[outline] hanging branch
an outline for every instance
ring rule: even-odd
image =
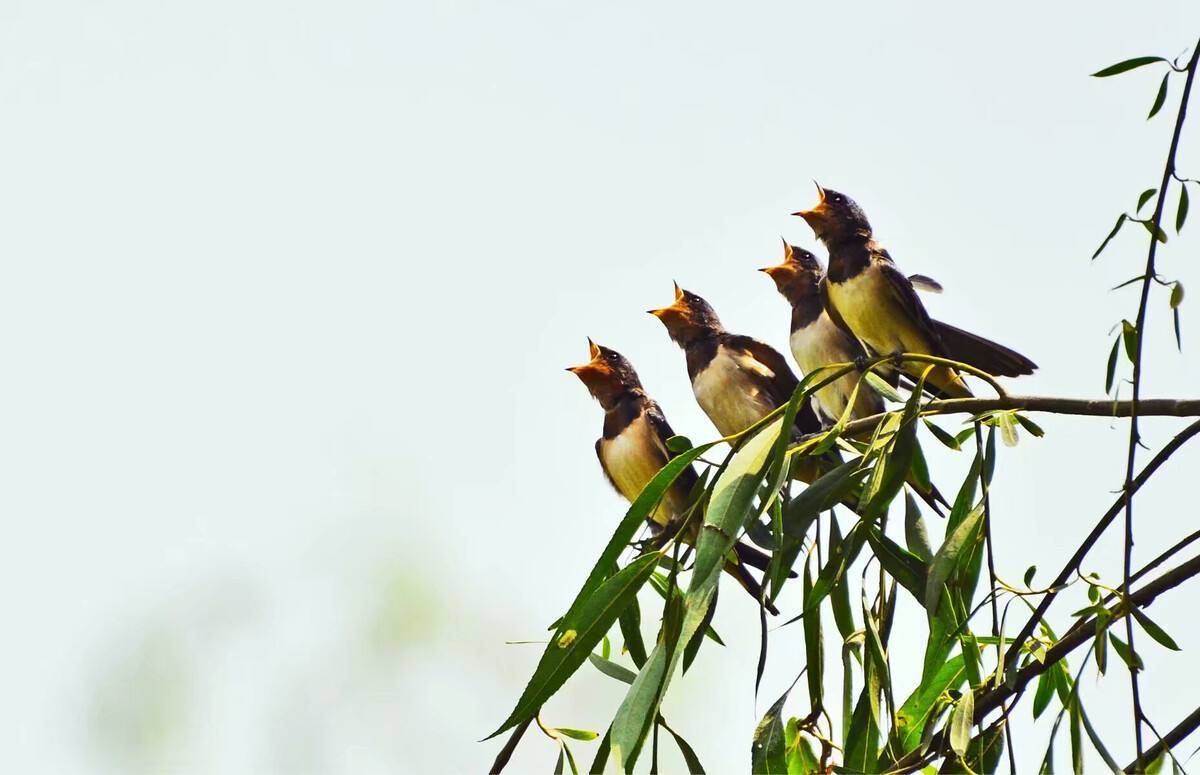
[[[1175,172],[1176,156],[1198,61],[1200,61],[1200,41],[1198,41],[1186,69],[1186,79],[1153,215],[1146,263],[1141,285],[1140,301],[1135,325],[1132,384],[1132,401],[1124,489],[1125,507],[1123,559],[1123,576],[1127,594],[1131,571],[1134,540],[1133,515],[1133,485],[1137,448],[1140,442],[1137,405],[1140,395],[1142,376],[1142,359],[1146,317],[1151,282],[1156,278],[1156,250],[1162,234],[1161,221],[1168,188]],[[1143,714],[1141,705],[1137,666],[1132,662],[1129,666],[1131,684],[1136,748],[1139,760],[1143,754],[1142,723]],[[1126,633],[1129,650],[1134,652],[1134,630],[1131,620],[1126,620]]]

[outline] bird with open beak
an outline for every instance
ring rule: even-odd
[[[790,400],[799,383],[783,356],[770,346],[753,338],[727,332],[709,303],[698,295],[682,289],[676,284],[674,301],[670,306],[649,311],[664,324],[669,335],[685,353],[688,373],[697,402],[723,436],[731,436],[744,430]],[[796,428],[803,433],[815,432],[821,427],[809,401],[805,401],[796,417]]]
[[[828,311],[832,319],[850,330],[870,354],[883,355],[906,352],[939,356],[966,363],[995,376],[1017,376],[1032,373],[1037,364],[1007,347],[930,318],[908,277],[899,271],[885,248],[874,240],[873,230],[862,208],[846,195],[817,185],[819,201],[812,209],[792,213],[804,219],[829,251],[828,271],[824,285]],[[938,365],[927,374],[926,387],[937,396],[964,397],[972,395],[956,369]],[[926,370],[927,364],[909,362],[899,368],[914,378]]]
[[[596,442],[595,448],[601,467],[612,486],[629,502],[633,502],[643,489],[673,456],[665,444],[674,433],[657,403],[647,395],[630,361],[614,350],[598,345],[589,339],[591,361],[567,369],[581,380],[605,412],[602,435]],[[654,531],[659,532],[670,526],[677,528],[687,513],[699,477],[690,465],[676,478],[649,519]],[[766,570],[770,559],[764,553],[742,542],[733,545],[737,561],[729,560],[724,569],[758,601],[761,587],[745,566]],[[682,538],[687,543],[694,543],[703,515],[693,515]],[[774,606],[768,605],[768,611],[778,613]]]
[[[826,311],[821,284],[826,272],[815,255],[784,240],[784,259],[781,264],[760,269],[773,280],[780,294],[790,303],[792,309],[789,345],[796,363],[805,376],[831,364],[853,362],[865,356],[865,351],[850,332],[834,323]],[[816,391],[814,397],[818,413],[831,423],[842,417],[857,385],[858,391],[849,420],[858,419],[882,412],[884,408],[882,397],[866,383],[859,385],[860,373],[852,371]]]

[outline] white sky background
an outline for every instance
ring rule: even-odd
[[[540,651],[502,642],[545,637],[624,510],[593,459],[601,412],[564,367],[586,359],[585,335],[628,354],[677,430],[699,440],[714,433],[690,396],[682,356],[645,310],[669,302],[672,278],[709,298],[730,328],[786,347],[787,307],[756,268],[779,260],[779,234],[811,247],[811,232],[788,212],[813,203],[812,177],[858,198],[903,270],[936,276],[947,292],[924,299],[934,315],[1017,347],[1043,367],[1014,391],[1099,398],[1112,325],[1136,311],[1136,290],[1107,290],[1141,271],[1145,234],[1130,227],[1094,265],[1087,260],[1117,213],[1159,178],[1181,79],[1159,119],[1144,122],[1159,76],[1147,70],[1102,82],[1086,74],[1130,55],[1180,53],[1200,30],[1195,3],[1016,3],[996,13],[957,5],[837,4],[287,3],[11,2],[0,6],[0,256],[0,321],[5,367],[0,499],[10,531],[0,550],[3,770],[31,772],[311,772],[481,771],[500,743],[475,744],[509,712]],[[1034,562],[1048,580],[1107,506],[1122,476],[1125,423],[1036,416],[1048,435],[1002,451],[993,497],[1000,574],[1014,581]],[[761,700],[755,705],[756,611],[731,592],[716,615],[728,649],[708,647],[668,700],[666,712],[712,772],[745,770],[753,725],[803,663],[798,626],[776,633]],[[1164,732],[1195,706],[1195,590],[1167,595],[1151,611],[1186,649],[1178,656],[1146,643],[1145,708]],[[1138,500],[1138,558],[1144,561],[1194,528],[1197,448],[1180,453]],[[1174,351],[1164,290],[1155,289],[1145,394],[1196,397],[1200,316],[1191,297],[1184,304],[1185,354]],[[545,711],[548,722],[603,730],[623,687],[586,669]],[[1086,707],[1121,761],[1131,754],[1127,674],[1114,666],[1104,680],[1084,679]],[[1161,253],[1162,273],[1200,290],[1198,223]],[[512,771],[548,771],[555,756],[549,742],[531,733]],[[1049,727],[1028,728],[1028,700],[1015,735],[1021,763],[1034,767]],[[969,460],[929,445],[941,488],[953,492]],[[1115,580],[1119,543],[1116,529],[1086,564]],[[911,662],[924,640],[903,625],[894,636],[893,664]],[[1200,125],[1185,135],[1182,172],[1200,178]],[[1183,422],[1146,421],[1145,441],[1158,448]],[[1075,600],[1053,609],[1060,631]],[[806,710],[802,688],[789,711]]]

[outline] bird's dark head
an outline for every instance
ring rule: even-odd
[[[784,262],[778,265],[764,268],[759,270],[769,275],[775,283],[779,292],[793,304],[805,299],[817,297],[820,293],[819,284],[824,274],[824,269],[815,255],[804,249],[790,244],[784,239]]]
[[[566,369],[578,377],[606,410],[614,407],[622,396],[642,389],[640,381],[630,361],[615,350],[598,345],[588,338],[591,360],[585,364]]]
[[[683,348],[692,343],[723,330],[718,317],[708,302],[698,295],[683,289],[675,283],[675,300],[670,306],[648,311],[663,323],[672,339]]]
[[[818,239],[828,245],[856,238],[869,238],[871,234],[871,227],[864,212],[854,200],[839,192],[823,188],[817,183],[819,201],[812,209],[799,211],[792,214],[803,218],[813,230]]]

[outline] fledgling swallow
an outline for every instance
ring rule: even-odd
[[[794,358],[802,373],[806,375],[830,364],[852,362],[865,356],[862,346],[850,332],[834,323],[826,311],[821,284],[825,274],[824,269],[815,255],[784,240],[784,259],[781,264],[760,269],[773,280],[780,294],[790,303],[792,310],[789,344]],[[881,396],[867,384],[859,385],[859,372],[852,371],[816,391],[814,397],[819,413],[831,423],[841,418],[857,385],[858,393],[849,420],[859,419],[885,411]]]
[[[612,486],[629,502],[633,502],[643,489],[673,456],[667,448],[666,441],[675,435],[658,404],[647,395],[630,361],[616,351],[596,344],[588,339],[591,359],[587,364],[567,368],[581,380],[605,412],[602,436],[596,441],[595,448],[601,467]],[[690,465],[675,480],[649,519],[657,532],[676,524],[685,516],[691,495],[699,479],[695,471]],[[744,566],[766,569],[770,558],[742,541],[734,544],[737,561],[728,560],[725,570],[758,601],[761,587]],[[701,519],[695,516],[683,538],[688,543],[694,543]],[[768,605],[769,612],[778,613],[774,606]]]
[[[688,373],[697,402],[723,436],[730,436],[744,430],[790,400],[799,383],[783,356],[769,345],[750,337],[727,333],[710,304],[698,295],[682,289],[675,283],[675,300],[670,306],[649,311],[664,324],[670,336],[685,353]],[[816,432],[822,427],[807,399],[796,416],[796,427],[802,433]]]
[[[811,209],[793,213],[806,221],[829,251],[829,264],[825,285],[827,308],[834,321],[848,328],[870,353],[878,355],[908,352],[939,356],[969,364],[996,376],[1017,376],[1032,373],[1036,366],[1031,360],[1002,345],[931,319],[910,282],[896,267],[888,252],[876,241],[865,213],[851,198],[817,184],[819,203]],[[956,369],[936,365],[926,377],[926,386],[934,393],[946,397],[964,397],[972,395]],[[906,363],[900,369],[915,378],[926,369],[926,364]]]
[[[853,362],[865,354],[860,344],[849,331],[837,325],[828,315],[823,297],[824,269],[815,255],[805,249],[791,245],[784,240],[785,256],[783,264],[759,270],[769,274],[779,291],[793,306],[790,346],[795,360],[806,375],[822,367],[835,363]],[[820,413],[831,423],[842,417],[860,377],[859,372],[850,372],[816,391],[814,397]],[[870,385],[865,383],[858,386],[858,394],[848,420],[861,419],[884,411],[884,400]],[[945,500],[937,489],[910,478],[907,484],[940,515]],[[929,287],[940,287],[931,279],[921,277],[922,282]]]

